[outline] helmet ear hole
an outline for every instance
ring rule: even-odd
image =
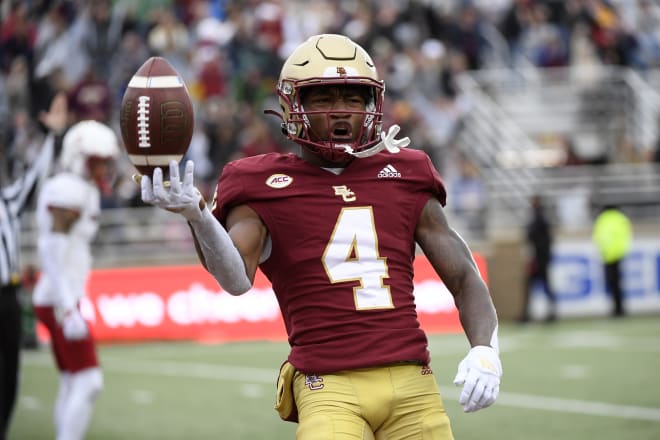
[[[284,136],[288,136],[287,128],[287,124],[284,122],[283,121],[280,125],[280,127],[281,131]]]

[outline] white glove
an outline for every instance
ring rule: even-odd
[[[394,139],[400,130],[399,125],[394,124],[388,128],[388,132],[381,131],[380,135],[381,139],[381,142],[366,150],[356,152],[348,146],[344,146],[345,151],[353,156],[360,158],[370,157],[386,149],[389,152],[394,154],[399,152],[401,148],[407,147],[410,143],[410,139],[406,137],[399,139]]]
[[[406,137],[399,139],[395,139],[395,135],[396,136],[400,130],[399,125],[395,124],[388,129],[387,135],[383,130],[380,134],[382,143],[384,144],[386,149],[391,153],[398,153],[401,148],[407,147],[410,143],[410,138]]]
[[[463,406],[464,412],[473,412],[489,406],[494,403],[499,393],[500,379],[502,375],[502,366],[497,351],[493,348],[489,346],[476,346],[471,348],[467,355],[458,365],[458,371],[454,381],[454,385],[464,385],[459,400],[459,404]]]
[[[85,339],[89,334],[87,324],[77,308],[75,308],[66,312],[62,320],[62,328],[64,336],[67,340],[78,340]]]
[[[178,163],[172,160],[169,165],[169,175],[170,179],[169,184],[163,182],[163,174],[161,168],[156,168],[153,173],[153,184],[149,176],[142,176],[140,181],[141,189],[141,197],[144,202],[167,210],[173,212],[182,214],[187,220],[191,221],[200,220],[202,216],[202,211],[205,207],[205,203],[200,192],[194,185],[194,161],[188,160],[186,164],[182,183],[180,180]]]

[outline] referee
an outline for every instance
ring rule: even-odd
[[[5,440],[17,393],[19,366],[19,356],[21,344],[21,309],[18,299],[20,276],[20,264],[19,260],[20,246],[20,219],[36,186],[49,174],[54,155],[55,134],[61,134],[66,126],[67,114],[66,96],[58,93],[53,100],[49,112],[40,114],[39,119],[50,131],[36,160],[32,162],[23,175],[14,181],[0,186],[0,440]]]

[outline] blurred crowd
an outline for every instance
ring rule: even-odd
[[[5,0],[1,5],[0,54],[0,174],[14,175],[39,152],[42,134],[35,116],[47,106],[55,92],[63,90],[68,94],[71,123],[84,119],[97,119],[118,130],[119,106],[128,80],[149,56],[163,56],[180,72],[193,98],[196,118],[195,131],[188,155],[196,164],[197,181],[204,194],[210,194],[224,163],[235,158],[273,151],[284,151],[293,148],[280,132],[279,119],[263,115],[263,109],[279,109],[273,90],[283,61],[291,50],[310,35],[320,33],[344,33],[358,42],[372,55],[387,86],[385,126],[396,122],[413,141],[413,146],[427,151],[451,187],[466,188],[475,203],[482,203],[478,175],[468,158],[457,156],[450,146],[469,107],[469,99],[458,92],[453,79],[463,71],[528,63],[544,68],[588,63],[630,66],[641,71],[660,66],[660,8],[653,0],[311,0]],[[129,178],[135,171],[127,161],[119,165],[114,197],[104,201],[104,208],[140,205],[137,187]]]

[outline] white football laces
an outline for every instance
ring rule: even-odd
[[[400,130],[399,125],[395,124],[389,127],[388,132],[380,131],[381,142],[368,149],[361,151],[354,151],[350,146],[344,145],[343,147],[347,153],[359,158],[363,158],[372,156],[384,150],[386,150],[393,154],[395,154],[399,152],[401,148],[407,147],[410,143],[410,138],[406,137],[399,139],[395,138]]]

